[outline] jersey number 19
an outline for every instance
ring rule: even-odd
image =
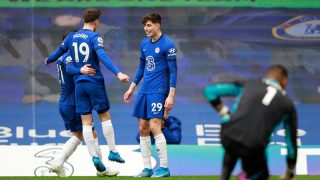
[[[89,47],[87,43],[83,42],[78,46],[78,43],[77,42],[73,42],[72,45],[74,47],[75,59],[76,62],[79,62],[79,52],[83,55],[85,56],[83,60],[83,62],[87,62],[89,57],[90,51]]]

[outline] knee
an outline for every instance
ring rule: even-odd
[[[78,140],[83,141],[83,136],[81,132],[73,132],[73,134],[76,138],[77,136],[77,139],[80,139]]]
[[[149,126],[144,125],[140,125],[139,129],[140,135],[141,136],[146,136],[150,135],[150,130]]]
[[[105,111],[107,112],[99,113],[98,112],[99,119],[102,121],[107,121],[111,119],[110,115],[110,111]]]
[[[150,130],[153,135],[156,136],[161,133],[161,126],[156,125],[158,124],[154,124],[150,126]]]

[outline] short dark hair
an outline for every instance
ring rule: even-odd
[[[73,29],[74,30],[69,30],[64,33],[62,37],[62,41],[63,40],[67,37],[69,33],[73,32],[77,32],[77,30]]]
[[[278,70],[283,77],[288,78],[288,72],[287,70],[283,65],[279,64],[275,64],[271,66],[270,66],[267,71],[267,73],[271,71]]]
[[[157,23],[161,24],[161,16],[159,14],[155,13],[150,13],[152,14],[149,14],[143,17],[142,20],[142,24],[144,25],[149,21],[151,21],[153,23]]]
[[[99,19],[99,18],[101,14],[101,13],[100,9],[96,8],[89,8],[83,11],[83,19],[85,23],[93,22],[98,19]]]

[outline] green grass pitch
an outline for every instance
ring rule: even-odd
[[[174,177],[163,178],[161,179],[168,180],[219,180],[219,177],[217,176],[172,176]],[[68,180],[90,180],[97,179],[120,180],[137,180],[137,178],[129,177],[125,177],[121,176],[119,177],[69,177],[65,179]],[[22,180],[29,179],[27,180],[32,179],[38,180],[36,179],[43,180],[61,180],[66,178],[52,177],[0,177],[1,180],[3,179],[4,180],[8,179],[9,180]],[[295,180],[320,180],[320,176],[297,176],[296,175]],[[272,180],[278,180],[281,179],[277,176],[273,176],[269,179]],[[235,180],[236,178],[232,177],[231,180]],[[141,178],[144,179],[151,179],[149,178]]]

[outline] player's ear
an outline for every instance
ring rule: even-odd
[[[160,29],[160,25],[161,24],[157,23],[156,24],[157,29]]]
[[[285,89],[286,89],[286,87],[288,82],[288,78],[284,77],[284,79],[283,77],[280,83],[282,88]]]
[[[99,19],[97,19],[94,21],[94,25],[97,26],[99,25]]]

